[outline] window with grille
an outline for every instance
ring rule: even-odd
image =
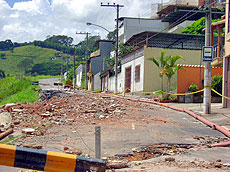
[[[136,65],[138,66],[135,66],[135,82],[140,82],[140,65]]]

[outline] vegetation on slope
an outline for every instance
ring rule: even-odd
[[[63,54],[60,56],[58,51],[50,49],[38,47],[31,45],[26,45],[28,46],[17,47],[16,49],[15,47],[13,51],[0,51],[0,69],[5,72],[6,75],[8,75],[23,74],[32,72],[33,73],[37,72],[39,74],[47,74],[56,75],[60,74],[63,57],[67,57],[67,56]],[[53,69],[52,73],[48,70],[52,70]]]
[[[33,85],[31,80],[24,78],[21,80],[19,80],[14,77],[6,77],[8,78],[0,79],[0,105],[8,103],[18,103],[35,102],[39,97],[37,93],[34,89],[37,88],[39,88],[39,86]]]

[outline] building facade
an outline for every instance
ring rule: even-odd
[[[226,3],[226,8],[225,25],[225,56],[223,61],[224,61],[223,65],[224,67],[223,84],[223,95],[229,97],[230,97],[230,22],[230,11],[229,0],[227,0]],[[223,98],[223,107],[228,108],[230,108],[230,100],[228,99]]]
[[[104,40],[100,40],[98,41],[97,41],[96,45],[99,49],[90,55],[90,67],[88,74],[87,74],[89,78],[88,83],[88,89],[92,91],[101,90],[101,79],[100,77],[101,73],[102,73],[108,69],[105,58],[110,58],[110,52],[112,51],[113,45],[113,41]]]
[[[85,73],[85,64],[80,64],[77,69],[76,74],[77,72],[76,77],[76,83],[77,87],[80,87],[82,84],[82,78]]]
[[[149,31],[162,31],[169,26],[167,22],[161,22],[161,20],[150,19],[144,18],[139,18],[121,17],[123,18],[119,18],[120,23],[119,30],[119,40],[121,43],[125,43],[128,40],[134,35],[142,32]]]

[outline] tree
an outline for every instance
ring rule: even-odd
[[[137,48],[136,46],[127,46],[123,44],[125,43],[120,43],[119,45],[118,60],[118,66],[122,65],[121,64],[121,57]],[[113,58],[105,58],[105,61],[108,67],[112,70],[113,70],[115,62],[115,57],[111,57]]]
[[[171,79],[178,69],[182,68],[178,66],[176,66],[176,62],[182,57],[178,55],[172,56],[165,56],[166,51],[162,51],[161,54],[161,56],[156,58],[152,57],[147,59],[148,60],[153,61],[156,66],[158,67],[159,71],[159,75],[161,79],[161,88],[163,91],[163,77],[166,76],[167,78],[167,82],[168,84],[167,89],[167,93],[170,89],[171,83]]]
[[[49,62],[47,63],[45,63],[35,64],[32,68],[30,72],[33,74],[38,73],[36,74],[43,75],[59,75],[61,70],[61,63]]]
[[[135,46],[127,46],[123,43],[120,43],[119,46],[119,56],[121,57],[126,54],[136,49],[137,48],[139,47]]]
[[[107,35],[107,39],[113,41],[117,40],[116,39],[116,28],[115,30],[108,33]]]
[[[87,41],[85,37],[84,41],[82,41],[76,45],[76,54],[79,58],[79,61],[83,60],[86,54],[85,55],[86,49],[86,45]],[[99,48],[94,46],[96,42],[97,41],[101,39],[100,36],[89,36],[88,41],[88,49],[89,53],[96,51]]]
[[[46,38],[45,42],[49,42],[54,44],[58,44],[66,46],[71,46],[73,41],[73,38],[71,37],[69,37],[65,35],[54,35],[52,36],[47,36],[47,40]]]
[[[97,48],[94,46],[96,42],[97,41],[101,39],[100,36],[89,36],[88,39],[88,49],[91,53],[92,52],[98,49],[99,48]],[[82,41],[75,46],[78,48],[79,48],[83,49],[84,53],[86,49],[86,45],[87,41],[85,37],[84,41]]]
[[[31,68],[34,63],[34,61],[30,58],[26,58],[24,59],[20,62],[19,63],[17,66],[25,71],[26,74],[29,70],[29,68]]]
[[[170,91],[171,83],[171,78],[175,75],[176,71],[182,68],[182,67],[177,66],[176,63],[178,60],[182,58],[182,57],[178,55],[172,56],[171,55],[167,57],[167,61],[166,66],[165,74],[167,78],[168,85],[167,90],[167,92]]]
[[[153,61],[156,66],[157,66],[159,70],[159,74],[161,82],[161,89],[163,92],[163,78],[165,74],[166,70],[167,60],[168,59],[164,57],[166,52],[167,51],[162,51],[161,54],[161,56],[156,58],[152,57],[147,59],[148,60]]]
[[[205,17],[204,17],[200,18],[201,19],[195,21],[191,24],[186,27],[186,28],[181,31],[181,33],[185,33],[196,34],[205,34],[205,32],[201,31],[205,28],[205,24],[206,20]],[[212,23],[215,22],[222,20],[220,19],[216,19],[212,20]],[[217,35],[218,35],[217,31],[215,31],[214,34]]]
[[[13,50],[14,49],[14,45],[11,40],[7,39],[9,40],[1,41],[0,42],[0,50],[4,51]]]

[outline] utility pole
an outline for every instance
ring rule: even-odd
[[[117,85],[118,81],[116,80],[118,80],[117,75],[118,77],[118,57],[119,43],[118,36],[119,28],[118,23],[119,25],[119,11],[120,7],[124,7],[124,5],[114,4],[116,3],[110,4],[108,3],[107,5],[103,5],[103,3],[101,3],[101,6],[106,7],[116,7],[117,11],[116,26],[116,51],[115,55],[116,53],[115,58],[115,92],[114,92],[116,95],[117,91],[117,87],[118,83]]]
[[[61,72],[61,82],[63,80],[64,68],[64,57],[62,55],[61,59],[62,59]]]
[[[87,75],[88,69],[88,63],[89,59],[88,55],[89,57],[88,50],[88,44],[89,34],[91,33],[87,32],[76,32],[76,34],[82,34],[86,35],[86,55],[85,70],[85,89],[88,90],[88,79]]]
[[[73,88],[75,88],[76,84],[76,66],[75,68],[76,64],[75,66],[76,56],[76,48],[74,45],[74,51],[73,64]]]
[[[211,62],[207,62],[205,63],[204,78],[204,106],[203,113],[206,114],[210,114],[211,112]],[[212,15],[211,11],[212,5],[212,0],[206,0],[206,6],[208,9],[208,10],[206,14],[206,22],[205,39],[205,46],[211,46],[211,25]]]

